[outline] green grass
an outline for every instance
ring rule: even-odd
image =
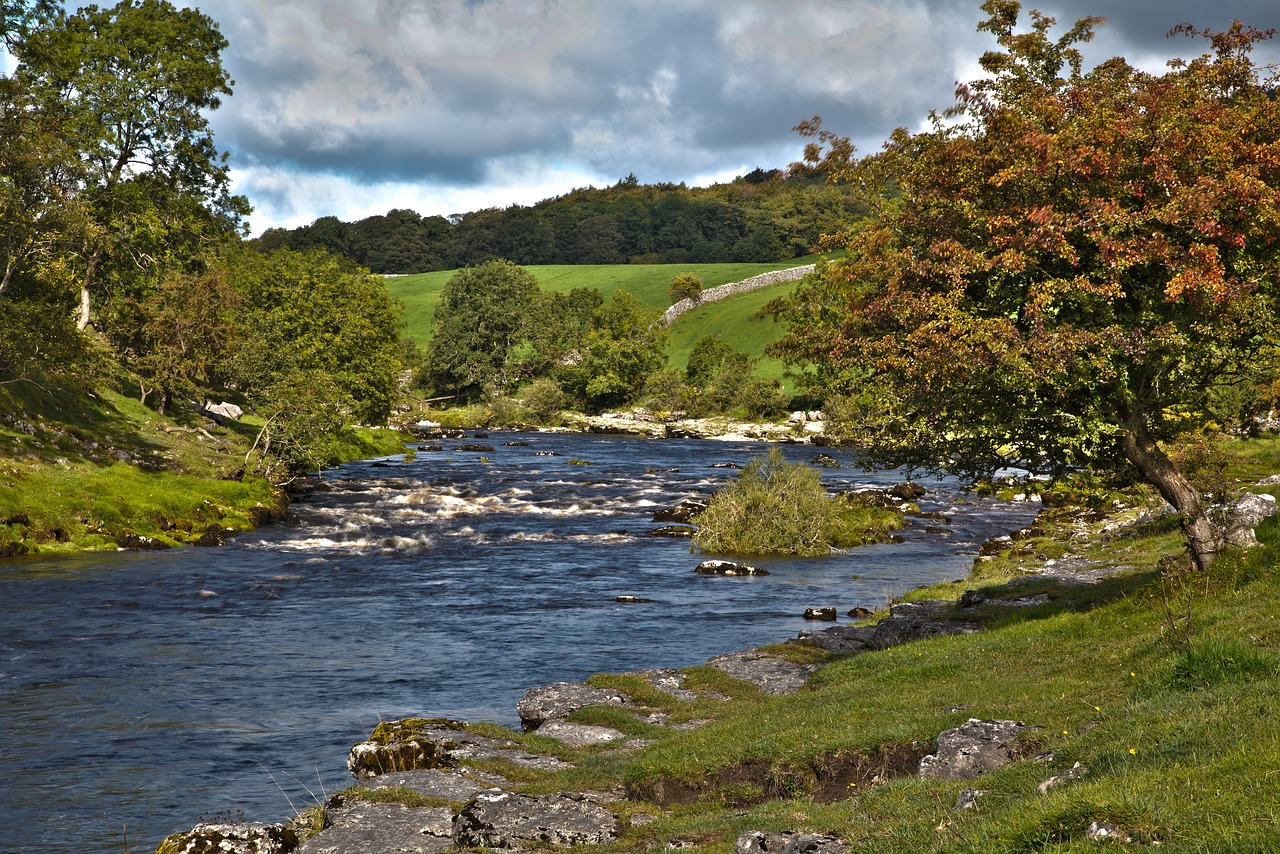
[[[813,263],[815,257],[805,257],[777,263],[621,265],[538,265],[527,267],[544,290],[566,293],[576,288],[594,288],[607,297],[617,289],[625,290],[637,297],[647,310],[661,312],[669,306],[668,286],[676,274],[690,272],[700,277],[707,288],[738,281],[763,273]],[[752,321],[749,317],[771,297],[782,294],[795,285],[783,285],[747,294],[697,309],[681,318],[673,331],[669,354],[672,365],[683,367],[694,342],[703,335],[723,331],[736,348],[754,356],[761,354],[764,343],[778,336],[772,320]],[[443,287],[456,270],[385,278],[389,293],[403,302],[406,334],[417,343],[425,346],[430,340],[435,310]],[[740,309],[727,308],[742,301]],[[775,374],[780,376],[780,368],[770,368]]]
[[[718,336],[738,350],[760,360],[754,368],[755,375],[768,379],[784,379],[784,366],[780,360],[764,356],[765,346],[781,337],[785,330],[770,317],[759,317],[759,311],[771,300],[791,293],[797,284],[792,281],[700,306],[680,316],[670,330],[667,348],[668,360],[672,366],[680,368],[687,366],[690,353],[696,342],[709,335]]]

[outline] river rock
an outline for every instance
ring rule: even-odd
[[[707,661],[707,665],[718,669],[734,677],[754,684],[767,694],[777,695],[792,693],[801,689],[817,667],[813,665],[804,665],[776,658],[754,651],[746,651],[717,656]]]
[[[256,823],[201,823],[188,832],[175,834],[165,838],[156,849],[157,854],[288,854],[297,848],[298,840],[294,831],[287,826]]]
[[[820,631],[801,631],[796,640],[820,647],[834,653],[845,654],[860,652],[872,648],[872,641],[875,631],[875,626],[836,626]]]
[[[459,439],[467,437],[465,431],[457,428],[446,428],[435,422],[429,421],[420,421],[409,427],[409,432],[416,438],[422,440]]]
[[[615,602],[626,604],[647,604],[652,603],[653,600],[647,598],[624,594],[615,597]]]
[[[652,537],[685,538],[692,538],[697,529],[686,525],[668,525],[649,530],[646,535]]]
[[[873,649],[886,649],[915,641],[923,638],[957,634],[970,634],[984,631],[982,624],[967,621],[892,615],[881,620],[877,623],[871,636],[870,645]]]
[[[887,491],[889,495],[906,501],[914,501],[926,495],[928,491],[922,486],[913,482],[905,482],[889,487]]]
[[[835,621],[837,618],[837,609],[834,607],[812,607],[806,609],[803,615],[804,619],[819,621]]]
[[[848,847],[844,842],[833,836],[809,834],[781,833],[770,833],[759,831],[750,831],[737,837],[734,847],[734,854],[844,854]]]
[[[169,544],[161,540],[127,531],[116,538],[117,547],[124,550],[133,551],[139,551],[162,550],[170,548]]]
[[[619,832],[617,819],[609,810],[582,795],[559,793],[536,798],[504,791],[480,793],[454,817],[452,827],[454,841],[458,846],[504,849],[546,844],[561,846],[607,843],[617,838]]]
[[[370,738],[350,748],[347,764],[348,770],[358,780],[363,781],[378,775],[392,772],[434,768],[450,764],[444,748],[430,737],[429,729],[444,726],[451,728],[456,723],[437,719],[410,718],[401,720],[381,722],[373,731]]]
[[[972,718],[962,726],[939,734],[936,753],[922,757],[919,766],[919,774],[922,778],[956,780],[969,779],[999,768],[1018,759],[1021,754],[1016,739],[1029,728],[1023,722],[1008,720],[980,720]]]
[[[707,506],[707,501],[691,499],[686,499],[674,507],[668,508],[660,508],[653,513],[653,522],[664,522],[687,523],[705,510]]]
[[[769,575],[768,571],[750,565],[724,560],[709,560],[701,562],[694,570],[695,573],[706,575],[733,576],[762,576]]]
[[[457,445],[453,448],[454,452],[463,452],[490,453],[496,450],[494,446],[486,444],[474,443]]]
[[[410,808],[400,804],[385,804],[354,801],[326,809],[326,816],[331,825],[304,842],[298,850],[298,854],[441,854],[452,847],[452,810],[447,807]]]
[[[594,705],[631,705],[630,697],[617,690],[597,688],[581,683],[558,682],[551,685],[527,690],[517,704],[516,710],[526,731],[537,730],[544,722],[564,718],[577,709]]]
[[[811,465],[819,465],[827,468],[838,469],[842,467],[840,462],[826,453],[821,453],[812,457],[810,461]]]

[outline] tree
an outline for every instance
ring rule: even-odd
[[[400,306],[389,297],[382,279],[346,259],[315,250],[305,253],[280,250],[269,254],[247,251],[233,252],[228,261],[230,283],[241,296],[245,310],[239,324],[246,334],[232,364],[234,382],[256,404],[269,406],[279,389],[305,388],[310,377],[317,400],[344,417],[371,424],[384,423],[395,397],[400,364]]]
[[[231,287],[226,270],[218,269],[197,276],[172,272],[142,298],[130,298],[121,310],[129,315],[131,334],[120,346],[124,362],[137,373],[141,387],[141,399],[144,405],[153,391],[158,395],[157,410],[164,415],[175,394],[199,395],[227,378],[233,344],[253,334],[241,325],[242,296]]]
[[[0,0],[0,38],[11,52],[15,49],[32,29],[49,24],[59,19],[62,14],[56,0]]]
[[[821,334],[798,326],[780,350],[794,361],[816,362],[827,391],[848,393],[858,430],[881,459],[962,471],[989,470],[1012,458],[1054,474],[1085,463],[1136,474],[1156,488],[1181,516],[1194,562],[1204,569],[1220,546],[1202,499],[1163,447],[1180,433],[1209,420],[1212,388],[1240,376],[1254,353],[1276,338],[1280,261],[1280,111],[1274,71],[1253,65],[1251,49],[1272,34],[1234,23],[1222,33],[1179,27],[1175,32],[1207,39],[1209,51],[1160,75],[1144,73],[1117,57],[1085,73],[1076,45],[1090,39],[1099,20],[1086,17],[1055,41],[1048,34],[1055,21],[1032,11],[1029,31],[1016,31],[1021,6],[1013,0],[987,0],[981,29],[994,34],[1001,48],[980,58],[989,78],[958,87],[956,104],[923,133],[895,132],[882,154],[857,161],[848,140],[822,128],[818,118],[798,127],[810,139],[805,158],[835,178],[865,186],[898,186],[903,196],[844,242],[849,254],[827,265],[820,282],[809,282],[781,316],[824,324]]]
[[[568,386],[588,406],[598,409],[616,405],[635,399],[640,395],[649,376],[662,367],[665,361],[666,326],[658,321],[657,315],[645,311],[636,297],[626,291],[616,290],[609,301],[596,310],[593,329],[588,333],[581,349],[580,360],[568,373]]]
[[[125,0],[106,11],[92,5],[46,26],[32,29],[14,47],[20,63],[16,76],[29,90],[39,109],[62,118],[62,131],[81,158],[82,185],[79,189],[97,227],[89,232],[83,250],[83,272],[78,327],[83,330],[90,321],[91,298],[102,262],[113,252],[130,256],[121,266],[144,265],[155,258],[132,244],[138,229],[162,239],[178,230],[233,230],[248,207],[244,200],[230,195],[225,157],[214,145],[206,114],[219,105],[219,95],[231,94],[231,81],[221,64],[220,51],[228,45],[212,19],[194,9],[178,9],[165,0]],[[159,207],[194,197],[208,216],[195,221]]]
[[[62,254],[77,238],[83,239],[90,230],[84,206],[73,193],[79,179],[78,153],[69,146],[58,117],[37,109],[21,81],[0,77],[0,268],[0,296],[5,292],[23,267]]]
[[[526,336],[527,318],[539,295],[536,279],[525,269],[506,261],[491,261],[480,266],[463,269],[448,280],[441,294],[426,365],[426,382],[435,393],[452,395],[463,401],[477,400],[489,384],[501,388],[516,377],[508,374],[508,361],[514,349]]]

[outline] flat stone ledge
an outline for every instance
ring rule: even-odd
[[[793,693],[801,689],[818,668],[814,665],[804,665],[776,658],[754,651],[748,651],[712,657],[706,664],[722,671],[731,676],[754,684],[767,694],[776,695]]]
[[[625,734],[612,728],[573,723],[557,720],[545,723],[537,729],[537,734],[547,736],[573,747],[581,747],[611,742],[625,738]]]
[[[402,805],[350,802],[344,806],[328,809],[328,817],[332,824],[316,835],[304,841],[298,849],[298,854],[440,854],[452,848],[452,810],[446,807],[410,808]]]
[[[502,785],[507,782],[497,775],[485,774],[483,779],[474,778],[459,771],[425,770],[394,772],[373,777],[365,782],[365,787],[371,789],[400,788],[412,791],[425,797],[458,802],[465,802],[481,791]]]

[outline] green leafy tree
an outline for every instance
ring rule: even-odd
[[[0,0],[0,37],[10,51],[16,49],[32,29],[50,25],[63,15],[56,0]]]
[[[1054,473],[1083,463],[1136,474],[1156,488],[1180,513],[1195,563],[1205,568],[1220,546],[1201,497],[1168,454],[1163,444],[1210,417],[1210,389],[1233,378],[1277,333],[1280,213],[1280,110],[1274,69],[1253,64],[1252,48],[1271,34],[1234,23],[1224,33],[1178,28],[1208,41],[1208,52],[1156,75],[1116,58],[1085,72],[1077,45],[1090,39],[1099,20],[1085,18],[1056,40],[1048,34],[1055,21],[1032,11],[1029,30],[1016,29],[1021,6],[1012,0],[987,0],[982,28],[996,37],[1000,47],[980,58],[988,78],[958,88],[958,102],[923,133],[896,132],[879,156],[856,161],[849,141],[806,121],[807,159],[841,181],[901,188],[900,204],[884,204],[878,219],[846,239],[847,257],[828,264],[820,282],[803,285],[792,318],[802,323],[783,351],[821,365],[827,390],[849,393],[858,433],[883,460],[971,471],[989,470],[1012,458]],[[820,334],[802,324],[819,317]]]
[[[231,81],[221,64],[220,53],[227,44],[212,19],[194,9],[178,9],[165,0],[125,0],[109,10],[91,6],[26,32],[13,48],[20,62],[16,74],[40,110],[61,118],[61,130],[80,157],[80,194],[97,228],[89,231],[82,250],[83,270],[78,327],[84,329],[90,321],[91,299],[103,261],[114,255],[121,270],[159,257],[157,247],[138,244],[194,231],[209,233],[233,229],[248,208],[243,199],[230,196],[225,158],[214,145],[206,116],[231,89]],[[197,199],[200,215],[193,219],[187,199]]]
[[[602,409],[637,399],[642,393],[646,380],[665,364],[666,327],[658,321],[657,314],[645,311],[637,298],[625,291],[619,290],[595,312],[594,326],[583,343],[578,363],[569,370],[567,384],[575,395],[590,408]]]
[[[472,401],[479,398],[487,386],[502,388],[515,378],[508,366],[516,347],[526,337],[529,312],[538,300],[539,291],[536,279],[525,269],[507,261],[491,261],[480,266],[461,270],[448,280],[441,294],[425,370],[425,382],[436,394],[451,395],[462,401]]]
[[[217,269],[198,275],[172,272],[141,298],[130,298],[120,311],[128,316],[132,335],[120,346],[124,363],[139,376],[143,404],[153,392],[158,396],[157,409],[164,415],[176,394],[200,397],[204,390],[219,386],[227,379],[233,347],[255,333],[242,325],[242,297],[229,285],[226,270]]]
[[[539,291],[536,299],[529,307],[525,328],[525,336],[520,346],[509,355],[508,362],[521,377],[531,377],[555,373],[562,366],[574,363],[579,359],[582,344],[595,325],[597,312],[605,302],[602,296],[595,288],[576,288],[568,293]]]
[[[20,270],[66,255],[91,232],[84,205],[75,192],[80,176],[78,153],[69,144],[58,116],[39,109],[22,82],[11,78],[0,78],[0,265],[0,295],[4,294]]]
[[[372,424],[384,423],[396,395],[398,373],[402,367],[399,338],[400,306],[389,297],[381,278],[347,260],[315,250],[305,253],[281,250],[268,254],[246,251],[234,253],[229,261],[230,281],[243,300],[244,312],[239,325],[247,332],[231,366],[236,383],[256,404],[267,405],[272,400],[273,390],[306,384],[298,377],[326,376],[326,383],[315,390],[337,389],[329,404],[346,419]]]

